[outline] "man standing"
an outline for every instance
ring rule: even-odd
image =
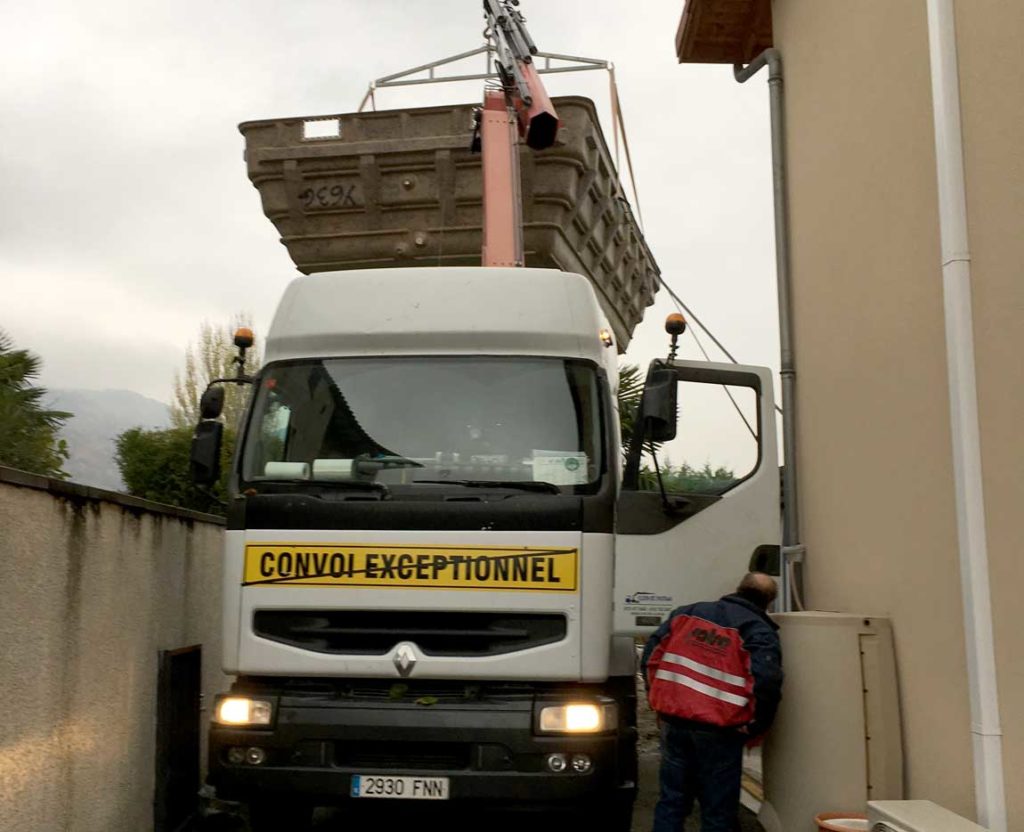
[[[715,602],[704,602],[678,607],[649,640],[643,652],[642,668],[651,707],[659,715],[661,738],[660,798],[655,811],[654,832],[681,832],[695,800],[700,802],[702,832],[732,832],[736,827],[741,784],[743,747],[762,735],[771,725],[780,699],[783,676],[778,628],[766,612],[777,593],[775,581],[768,575],[756,572],[745,575],[735,592]]]

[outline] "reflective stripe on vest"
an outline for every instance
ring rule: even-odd
[[[662,661],[682,666],[714,679],[742,688],[746,686],[746,680],[742,677],[727,673],[671,652],[665,652],[662,657]]]
[[[662,669],[655,672],[656,678],[676,683],[685,686],[703,694],[741,707],[747,705],[749,701],[749,697],[737,695],[705,684],[687,676]]]

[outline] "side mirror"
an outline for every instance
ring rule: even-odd
[[[217,482],[220,476],[220,459],[224,425],[219,421],[202,421],[197,425],[192,442],[190,456],[190,469],[192,481],[196,484],[210,486]],[[223,401],[223,390],[219,392]]]
[[[677,427],[677,376],[672,370],[652,370],[649,375],[644,389],[640,412],[644,423],[645,438],[658,442],[670,441],[676,437]]]
[[[217,419],[223,411],[225,396],[225,389],[219,385],[215,387],[208,387],[201,396],[200,405],[200,415],[201,419]]]
[[[749,560],[749,571],[761,572],[775,576],[780,576],[781,546],[773,544],[763,544],[756,547]]]

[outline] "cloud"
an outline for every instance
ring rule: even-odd
[[[227,321],[235,311],[248,310],[264,333],[280,293],[296,273],[247,179],[236,124],[253,118],[352,112],[372,79],[479,45],[484,23],[477,0],[442,0],[416,4],[401,0],[315,0],[289,5],[260,0],[207,3],[111,0],[100,5],[59,0],[23,7],[6,22],[5,50],[0,55],[0,106],[8,116],[0,125],[0,274],[6,293],[0,324],[45,360],[45,380],[53,386],[124,387],[166,400],[175,370],[202,320]],[[526,0],[523,6],[534,38],[543,50],[608,59],[615,62],[648,238],[665,276],[743,361],[777,364],[767,93],[763,83],[735,84],[728,67],[681,67],[675,62],[673,38],[681,3],[640,4],[621,0]],[[479,100],[481,87],[475,83],[380,91],[378,107],[396,107]],[[630,359],[642,363],[666,350],[660,320],[675,307],[663,295],[636,333]],[[586,94],[596,100],[609,132],[607,76],[595,72],[547,78],[554,94]],[[700,357],[694,343],[685,340],[685,355]]]

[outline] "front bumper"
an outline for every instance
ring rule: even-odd
[[[627,725],[599,735],[555,736],[534,734],[534,698],[437,703],[340,701],[327,698],[281,697],[274,724],[269,730],[232,728],[218,725],[211,727],[209,779],[220,798],[245,801],[283,795],[319,806],[349,802],[352,774],[449,777],[449,801],[482,801],[533,807],[568,805],[597,797],[628,796],[636,787],[630,761],[636,731]],[[593,766],[587,773],[549,771],[545,760],[551,753],[588,754]],[[232,747],[263,749],[266,759],[261,765],[229,763],[228,752]]]

